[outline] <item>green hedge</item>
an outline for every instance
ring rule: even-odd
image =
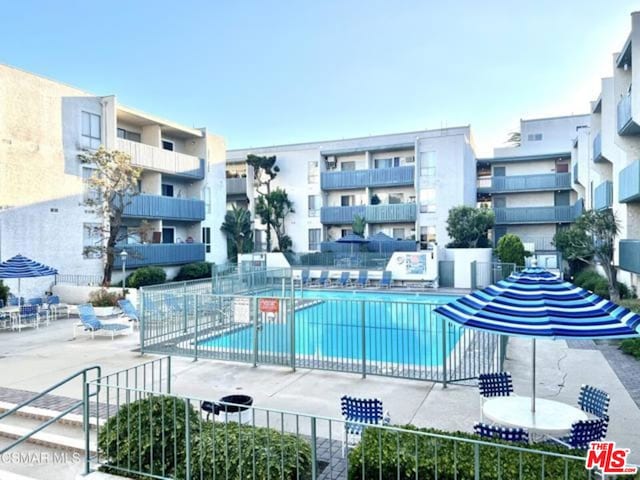
[[[396,478],[408,479],[417,478],[428,480],[437,478],[441,480],[466,479],[474,479],[474,447],[471,443],[398,432],[377,428],[369,428],[364,431],[362,440],[349,454],[348,480],[360,480]],[[522,447],[532,450],[532,454],[486,446],[480,446],[480,470],[482,480],[513,479],[539,479],[543,467],[547,479],[563,479],[567,468],[567,480],[588,478],[582,461],[565,462],[562,458],[534,454],[534,451],[541,450],[563,453],[576,456],[576,452],[561,446],[547,445],[531,445],[523,444]],[[478,436],[461,432],[453,433],[430,429],[420,429],[411,425],[398,427],[403,429],[478,440]],[[492,441],[490,442],[514,446],[506,442]],[[522,467],[522,476],[518,476]]]
[[[159,284],[166,282],[166,273],[163,268],[155,266],[149,266],[136,269],[129,277],[127,277],[126,283],[128,287],[137,288],[144,286]]]
[[[212,273],[212,263],[206,262],[197,262],[182,266],[173,281],[182,281],[198,279],[205,278],[210,278]]]
[[[183,400],[172,397],[156,396],[130,403],[121,407],[116,415],[112,416],[100,430],[98,444],[101,453],[109,464],[102,468],[105,472],[122,473],[116,466],[128,470],[185,480],[186,450],[185,446],[186,418],[189,417],[191,444],[191,478],[221,478],[236,479],[253,478],[253,463],[255,454],[256,478],[296,479],[305,480],[310,479],[311,465],[311,449],[307,442],[290,434],[283,434],[273,429],[233,423],[215,423],[203,420],[197,411],[191,406],[187,407]],[[127,477],[145,479],[150,475],[134,475],[127,473]]]
[[[573,283],[604,298],[609,298],[608,282],[606,278],[593,270],[585,269],[575,276]],[[629,299],[633,298],[633,293],[624,283],[618,282],[618,286],[621,299]]]

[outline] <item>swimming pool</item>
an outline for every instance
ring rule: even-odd
[[[386,370],[404,367],[415,369],[426,369],[440,366],[443,359],[451,354],[461,335],[461,329],[445,323],[433,313],[433,309],[457,297],[449,295],[417,294],[413,293],[359,292],[311,289],[295,295],[298,301],[293,328],[287,315],[268,315],[262,314],[257,328],[251,323],[237,324],[225,332],[198,342],[198,349],[230,353],[244,353],[255,351],[264,356],[286,357],[291,354],[293,338],[295,358],[303,365],[316,365],[325,362],[353,364],[351,370],[356,370],[364,363],[368,369]],[[279,296],[279,291],[267,292]]]

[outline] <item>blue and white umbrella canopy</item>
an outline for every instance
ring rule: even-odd
[[[55,275],[59,272],[56,269],[34,261],[19,254],[0,264],[0,279],[18,279],[18,300],[20,297],[20,278],[28,278]]]
[[[523,336],[533,338],[532,410],[535,410],[535,338],[570,339],[596,339],[633,337],[640,335],[640,316],[621,306],[563,280],[541,268],[534,267],[512,275],[496,284],[474,292],[435,309],[437,313],[462,326],[505,335]]]

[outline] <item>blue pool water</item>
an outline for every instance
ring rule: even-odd
[[[443,356],[449,355],[460,337],[460,329],[452,326],[446,327],[446,335],[443,335],[443,322],[432,311],[436,306],[454,300],[455,296],[402,293],[358,292],[325,290],[304,290],[303,299],[319,299],[320,303],[295,311],[295,356],[312,360],[349,361],[360,362],[365,357],[367,362],[380,365],[391,364],[411,365],[417,367],[431,367],[441,365]],[[289,355],[292,332],[286,316],[275,317],[262,315],[257,333],[259,354],[278,355]],[[256,329],[251,324],[237,328],[231,332],[209,338],[198,343],[198,347],[204,350],[245,353],[254,351]],[[298,291],[295,298],[301,298]],[[280,293],[273,291],[274,297]]]

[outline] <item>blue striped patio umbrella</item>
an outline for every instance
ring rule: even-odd
[[[535,266],[518,273],[514,273],[507,278],[482,290],[478,290],[439,307],[434,310],[452,321],[465,327],[506,335],[520,336],[533,338],[532,361],[533,365],[532,410],[535,411],[535,338],[570,339],[604,339],[633,337],[640,335],[640,316],[627,309],[584,289],[562,280],[550,272]]]
[[[28,278],[55,275],[58,273],[56,269],[50,267],[36,262],[19,254],[0,264],[0,279],[18,279],[18,299],[20,299],[20,292],[21,286],[19,281],[23,278]]]

